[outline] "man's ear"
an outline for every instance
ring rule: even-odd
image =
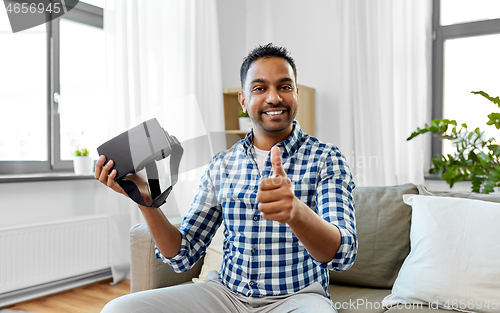
[[[239,92],[238,95],[238,100],[242,108],[244,113],[247,113],[247,111],[245,103],[245,98],[243,92]]]

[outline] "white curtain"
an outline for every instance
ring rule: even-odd
[[[431,48],[431,0],[358,0],[339,2],[337,7],[340,19],[339,44],[341,51],[340,75],[343,79],[339,101],[343,106],[347,104],[350,118],[338,121],[346,127],[341,127],[348,135],[351,142],[343,145],[348,150],[349,163],[354,170],[356,185],[389,185],[424,182],[424,164],[428,154],[424,153],[429,145],[427,139],[417,138],[409,142],[405,140],[417,127],[421,127],[429,121]]]
[[[177,0],[107,0],[104,15],[104,27],[106,38],[109,112],[103,113],[99,116],[99,123],[108,123],[111,137],[155,116],[166,131],[183,141],[204,135],[211,131],[224,131],[224,123],[217,14],[215,1]],[[128,275],[129,269],[129,228],[135,224],[143,221],[138,207],[124,197],[125,201],[110,201],[104,209],[110,217],[110,257],[115,283]],[[172,194],[163,209],[167,217],[181,216],[187,212],[203,168],[199,168],[181,174]],[[184,153],[183,162],[196,162],[197,155]],[[168,180],[163,170],[169,163],[160,165],[160,178]]]

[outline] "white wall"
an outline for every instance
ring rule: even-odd
[[[80,181],[25,182],[19,183],[4,183],[0,184],[0,205],[2,212],[1,217],[0,226],[10,226],[24,224],[40,223],[70,218],[76,216],[95,214],[94,197],[89,197],[89,194],[95,192],[94,182],[89,180],[82,180]]]
[[[450,188],[446,181],[442,180],[427,180],[425,181],[425,185],[429,190],[438,191],[469,191],[470,193],[472,187],[471,182],[459,182],[454,184],[453,188]]]
[[[222,0],[217,0],[217,11],[219,23],[219,33],[221,58],[222,78],[223,88],[232,88],[240,86],[239,73],[239,68],[244,57],[248,52],[246,48],[246,22],[245,5],[246,1]]]
[[[85,180],[45,181],[32,182],[0,183],[0,227],[27,224],[41,223],[69,219],[77,216],[90,215],[98,213],[104,213],[107,211],[105,206],[113,202],[121,203],[124,197],[109,191],[107,187],[95,180]],[[128,214],[127,208],[123,209]]]

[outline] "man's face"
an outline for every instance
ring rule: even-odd
[[[292,67],[286,60],[278,57],[272,57],[258,59],[252,63],[248,70],[245,85],[243,89],[243,94],[240,95],[240,103],[244,111],[249,113],[254,129],[258,132],[258,128],[266,133],[278,133],[284,131],[291,131],[292,127],[292,122],[297,114],[297,94],[298,92]]]

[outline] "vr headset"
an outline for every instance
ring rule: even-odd
[[[113,160],[114,164],[111,170],[116,169],[117,173],[115,180],[123,189],[133,201],[141,205],[150,207],[159,207],[164,204],[174,185],[177,183],[179,166],[183,153],[183,149],[180,143],[175,136],[171,136],[163,129],[155,118],[153,118],[142,123],[119,135],[102,144],[97,149],[99,155],[105,155],[107,160]],[[146,170],[150,191],[154,202],[149,206],[144,201],[137,186],[131,181],[125,179],[127,175],[138,172],[145,168]],[[158,170],[155,161],[159,161],[170,156],[170,163],[171,185],[162,193],[160,188]]]

